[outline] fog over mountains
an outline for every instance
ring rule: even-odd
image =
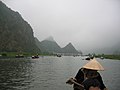
[[[40,42],[37,38],[35,38],[36,44],[40,49],[42,53],[43,52],[56,53],[66,53],[71,54],[69,53],[73,54],[72,53],[76,54],[74,53],[78,54],[82,54],[82,52],[78,52],[75,48],[71,43],[67,44],[65,47],[61,48],[53,38],[51,35],[50,37],[49,37],[44,40]]]
[[[14,11],[6,6],[1,0],[0,2],[0,52],[9,51],[7,52],[12,52],[12,51],[16,52],[20,51],[29,52],[41,52],[39,51],[46,52],[67,52],[65,53],[72,52],[77,53],[78,51],[82,51],[84,55],[85,54],[92,53],[103,54],[101,53],[108,54],[120,54],[120,41],[119,37],[120,37],[119,33],[120,29],[118,23],[119,25],[119,18],[116,16],[116,24],[114,24],[114,18],[112,18],[110,25],[108,21],[106,21],[103,26],[101,26],[103,23],[104,19],[101,23],[100,25],[94,23],[90,26],[90,28],[85,26],[87,28],[82,27],[78,28],[79,26],[83,26],[84,22],[82,21],[81,23],[77,24],[77,21],[75,26],[72,26],[74,23],[73,24],[71,20],[71,25],[69,22],[65,21],[63,21],[59,23],[57,21],[66,20],[64,19],[63,19],[65,15],[64,14],[62,20],[60,15],[59,18],[61,20],[58,20],[58,18],[51,18],[52,21],[56,20],[55,24],[54,22],[52,23],[46,24],[46,20],[50,19],[48,18],[49,19],[44,18],[43,20],[37,18],[36,22],[38,21],[42,21],[41,23],[36,23],[36,25],[39,24],[39,26],[41,26],[38,31],[34,31],[36,30],[33,24],[35,24],[35,23],[30,24],[32,25],[28,24],[31,23],[28,19],[28,21],[24,20],[23,15],[23,13],[21,14],[18,13],[20,12]],[[39,38],[43,35],[46,37],[48,32],[50,37],[45,39]],[[31,10],[31,13],[29,13],[28,18],[31,19],[32,19],[32,16],[29,18],[29,16],[32,13],[33,9],[29,9]],[[38,33],[37,38],[38,39],[33,39],[36,37],[34,37],[35,33]],[[110,12],[115,11],[116,14],[116,12],[117,11],[116,7]],[[48,27],[48,29],[46,28],[47,29],[40,28],[43,26]],[[60,42],[64,43],[64,48],[62,44],[62,48],[60,43],[60,45],[59,45]],[[42,34],[42,30],[43,32],[45,30],[49,30],[44,32],[47,34],[43,34]],[[114,6],[115,5],[115,1],[114,4],[114,5],[112,3],[110,4]],[[70,14],[66,13],[66,15],[73,15],[71,14]],[[75,16],[72,16],[74,21]],[[98,20],[99,19],[98,17],[94,20]],[[110,17],[106,20],[110,20],[111,17]],[[95,27],[97,31],[94,30],[92,31]],[[53,38],[52,35],[50,32],[53,32]],[[45,14],[44,12],[44,16],[49,14]],[[70,19],[66,17],[68,21]],[[113,14],[111,15],[111,14],[109,15],[114,16]],[[95,26],[99,26],[100,28],[97,27]],[[36,9],[37,11],[38,13],[38,9]],[[37,40],[37,44],[36,46],[36,42]],[[69,11],[72,13],[74,12]],[[62,12],[59,13],[63,14]],[[38,16],[41,17],[42,19],[42,16]],[[24,5],[24,4],[25,3],[21,4]],[[24,8],[21,6],[20,6],[20,7]],[[86,22],[85,25],[87,25]],[[115,15],[120,15],[118,14]],[[41,31],[41,33],[39,32],[40,31]],[[113,23],[112,21],[113,19]],[[107,26],[106,24],[107,22]],[[72,31],[71,29],[72,27]]]
[[[50,36],[45,39],[45,40],[53,42],[55,42],[54,38],[51,36]]]
[[[46,0],[2,0],[7,6],[15,11],[19,12],[26,21],[30,24],[33,29],[34,35],[41,41],[45,39],[45,38],[49,36],[53,36],[55,40],[59,45],[63,47],[70,42],[74,45],[77,49],[82,50],[83,53],[108,53],[112,53],[114,52],[114,48],[119,45],[120,39],[120,34],[119,36],[120,30],[120,0]]]
[[[14,11],[9,8],[4,4],[0,1],[0,52],[36,52],[41,53],[39,52],[46,53],[78,53],[78,52],[71,43],[67,45],[67,46],[62,49],[56,42],[53,38],[52,36],[51,36],[40,42],[37,38],[34,38],[33,31],[32,27],[29,24],[29,23],[24,20],[19,13]]]

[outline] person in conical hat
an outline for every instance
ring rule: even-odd
[[[75,77],[73,78],[75,82],[76,81],[78,83],[83,85],[84,87],[84,90],[104,90],[108,90],[104,84],[101,76],[99,72],[98,71],[104,70],[103,66],[94,58],[92,59],[86,64],[81,68],[79,70]],[[83,90],[83,89],[80,89],[78,85],[74,84],[74,90]],[[90,89],[93,88],[95,89]]]
[[[94,70],[104,70],[104,69],[100,63],[94,58],[90,60],[87,64],[82,67],[84,68]]]

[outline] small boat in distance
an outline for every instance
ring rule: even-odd
[[[57,54],[57,57],[61,57],[62,55],[61,54]]]
[[[86,56],[81,59],[83,60],[90,60],[94,58],[93,56]]]
[[[86,57],[85,60],[90,60],[91,58],[90,57]]]
[[[33,57],[32,55],[32,59],[35,59],[40,57],[38,55],[34,55]]]
[[[103,59],[105,58],[101,56],[100,59],[104,60]]]
[[[24,58],[24,55],[22,54],[18,54],[14,57],[17,58]]]

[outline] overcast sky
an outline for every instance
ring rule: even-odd
[[[119,42],[120,42],[120,0],[2,0],[5,4],[13,10],[18,11],[21,15],[32,27],[34,32],[34,36],[38,38],[41,41],[50,36],[53,36],[56,42],[62,47],[66,45],[70,42],[74,45],[76,49],[81,50],[84,52],[88,50],[89,51],[94,49],[95,48],[99,48],[110,47]]]

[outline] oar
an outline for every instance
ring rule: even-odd
[[[65,83],[70,84],[71,84],[71,82],[83,88],[84,88],[84,86],[78,83],[72,78],[71,78]]]

